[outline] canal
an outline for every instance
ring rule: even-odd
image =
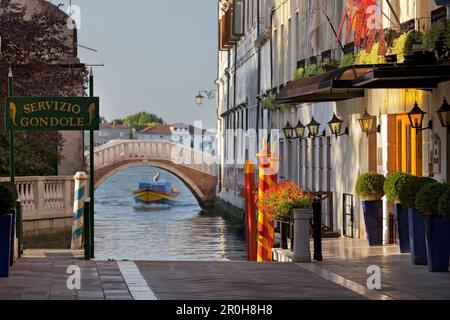
[[[96,191],[95,240],[95,258],[102,260],[112,259],[117,260],[153,260],[158,261],[181,260],[212,261],[234,261],[245,260],[246,254],[245,240],[221,217],[212,213],[203,212],[191,192],[183,183],[170,173],[153,167],[137,167],[121,171],[104,182]],[[173,187],[180,191],[176,206],[164,209],[143,210],[134,208],[132,193],[137,188],[139,181],[149,181],[158,170],[161,174],[161,178],[171,182]]]

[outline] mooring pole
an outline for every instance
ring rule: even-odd
[[[94,258],[94,213],[95,215],[94,206],[94,183],[95,183],[94,179],[95,175],[94,168],[94,131],[91,127],[90,132],[90,183],[89,187],[90,199],[90,207],[89,205],[90,210],[89,219],[90,230],[89,234],[90,240],[89,242],[91,247],[89,251],[92,259]],[[94,98],[94,79],[92,67],[91,66],[89,76],[89,96]]]
[[[9,159],[10,179],[11,183],[15,184],[15,163],[14,150],[15,152],[14,130],[10,129],[9,132]],[[13,88],[13,74],[11,68],[9,69],[8,78],[8,97],[13,97],[14,93]]]
[[[322,261],[323,260],[322,253],[322,221],[321,214],[322,216],[321,205],[322,200],[321,196],[319,197],[314,197],[313,204],[313,227],[314,249],[314,260],[318,261]]]

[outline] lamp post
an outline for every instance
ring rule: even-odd
[[[344,121],[340,119],[334,113],[333,117],[329,123],[328,121],[328,123],[331,133],[337,137],[345,135],[349,135],[349,129],[350,128],[346,127],[343,133],[341,133],[342,129],[342,126]]]
[[[443,104],[441,107],[437,112],[439,119],[441,123],[442,127],[447,128],[447,129],[450,133],[450,106],[445,97],[444,98]]]
[[[416,101],[414,106],[412,110],[408,113],[408,117],[412,128],[416,129],[416,131],[417,135],[420,131],[428,130],[432,130],[433,126],[432,120],[430,120],[427,127],[423,128],[424,115],[428,114],[421,109]]]
[[[198,94],[195,98],[198,105],[198,106],[202,106],[204,104],[205,98],[205,97],[209,100],[214,99],[216,90],[200,90]]]
[[[367,111],[366,109],[362,118],[358,119],[362,132],[367,134],[365,135],[369,136],[371,134],[381,133],[381,126],[379,125],[378,124],[375,131],[372,130],[375,119],[375,117],[370,115]]]

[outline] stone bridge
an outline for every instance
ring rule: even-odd
[[[151,166],[163,169],[173,174],[187,186],[196,198],[202,208],[207,207],[210,202],[214,199],[216,189],[217,177],[217,167],[215,157],[208,154],[167,141],[116,140],[114,140],[94,149],[95,187],[100,186],[105,180],[118,172],[128,168],[142,166]],[[89,165],[89,152],[85,152],[86,162]]]

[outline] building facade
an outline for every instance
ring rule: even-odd
[[[127,140],[131,139],[134,135],[135,130],[126,126],[115,124],[117,123],[101,123],[98,131],[94,131],[94,146],[96,147],[107,143],[112,140]],[[89,150],[90,137],[90,133],[86,131],[84,135],[85,146],[85,150]]]
[[[384,175],[400,171],[422,176],[431,176],[440,181],[449,181],[450,172],[447,159],[449,139],[447,131],[439,122],[436,112],[441,106],[444,98],[450,96],[449,79],[442,73],[440,78],[427,77],[433,72],[442,72],[449,64],[442,59],[426,66],[394,62],[390,63],[384,60],[398,39],[411,30],[427,32],[436,21],[448,19],[448,7],[437,5],[434,0],[414,1],[378,1],[380,12],[374,11],[380,22],[375,40],[377,49],[383,46],[379,39],[386,41],[387,53],[375,53],[376,62],[366,61],[344,65],[344,58],[349,55],[360,57],[361,46],[367,43],[358,44],[353,31],[346,37],[345,10],[349,1],[341,0],[329,1],[307,0],[275,0],[269,4],[265,1],[259,1],[260,5],[269,7],[259,11],[259,22],[266,22],[270,32],[269,42],[261,46],[261,63],[257,69],[252,71],[261,76],[261,86],[257,94],[264,102],[264,94],[273,96],[275,103],[261,104],[269,108],[262,108],[259,119],[261,126],[256,126],[254,121],[249,123],[250,128],[282,129],[289,126],[296,127],[299,123],[306,126],[314,119],[321,126],[315,139],[288,139],[280,132],[277,149],[281,157],[279,178],[291,180],[323,196],[323,224],[343,237],[365,238],[365,227],[360,200],[355,193],[355,184],[359,175],[366,172],[377,172]],[[233,96],[226,93],[227,82],[233,83],[226,71],[234,70],[233,59],[229,66],[226,56],[233,52],[233,47],[227,51],[219,51],[218,106],[221,115],[227,107],[235,108],[235,104],[227,102]],[[417,130],[412,128],[408,116],[416,102],[425,113],[423,128],[427,126],[428,120],[434,120],[432,130]],[[386,243],[391,240],[392,222],[391,205],[384,199],[384,234]],[[347,128],[349,134],[337,137],[331,134],[328,124],[335,114],[343,123],[342,129]],[[230,150],[230,141],[223,135],[219,135],[220,143],[222,172],[226,172],[228,165],[225,159]],[[362,132],[359,121],[366,112],[373,118],[373,127],[369,135]],[[218,188],[226,201],[231,197],[227,188],[228,182],[223,178]],[[226,117],[219,121],[220,132],[224,132]],[[233,46],[239,47],[249,32]],[[231,200],[232,204],[242,206],[243,201]],[[236,84],[243,89],[248,84],[244,81]],[[337,38],[342,20],[344,21],[341,35]],[[375,80],[373,74],[384,74]],[[256,83],[254,74],[250,73],[250,78]]]

